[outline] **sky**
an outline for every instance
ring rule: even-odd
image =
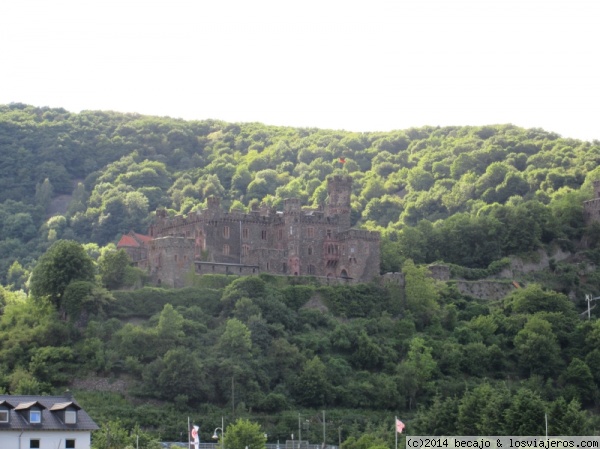
[[[387,131],[421,126],[488,125],[509,123],[527,128],[536,127],[581,140],[600,140],[600,2],[594,0],[261,0],[6,0],[0,2],[0,104],[18,102],[38,106],[61,107],[73,112],[84,110],[112,110],[195,120],[216,119],[232,122],[259,122],[270,125],[368,131]]]

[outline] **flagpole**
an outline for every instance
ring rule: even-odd
[[[190,421],[190,417],[188,416],[188,435],[188,449],[190,449],[191,443],[191,436]]]
[[[396,415],[395,417],[394,424],[395,442],[395,449],[398,449],[398,432],[396,427],[397,419],[398,419]]]

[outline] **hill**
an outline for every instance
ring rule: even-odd
[[[79,392],[86,409],[105,424],[119,416],[128,429],[139,423],[151,434],[177,441],[183,415],[205,420],[204,433],[220,425],[220,416],[258,418],[269,434],[284,440],[298,426],[298,413],[307,417],[306,434],[319,441],[318,415],[327,408],[332,429],[343,428],[345,438],[367,434],[390,444],[391,416],[404,416],[413,434],[542,434],[543,415],[548,412],[555,434],[597,433],[600,360],[597,315],[588,321],[578,317],[585,308],[584,296],[600,289],[600,225],[584,220],[583,202],[593,197],[592,181],[600,179],[600,143],[565,139],[548,131],[505,125],[478,127],[427,127],[384,133],[367,133],[274,127],[255,123],[189,122],[167,118],[93,111],[74,114],[64,110],[13,104],[0,107],[0,276],[4,286],[0,291],[0,388],[12,393],[44,392],[67,387],[119,384],[119,393]],[[260,202],[279,209],[286,197],[297,197],[303,204],[316,205],[325,201],[327,175],[352,175],[352,225],[382,233],[380,273],[401,272],[403,281],[331,287],[266,275],[246,278],[207,276],[194,280],[184,289],[137,288],[144,276],[121,263],[113,244],[128,231],[145,232],[159,206],[172,216],[204,208],[209,197],[218,196],[225,207],[248,211]],[[52,266],[53,254],[62,245],[96,268],[96,278],[68,278],[47,302],[38,274]],[[501,276],[513,286],[497,298],[483,300],[460,285]],[[423,264],[447,265],[450,278],[437,282]],[[52,209],[69,195],[68,209]],[[80,241],[80,249],[59,242]],[[28,298],[18,291],[35,287]]]

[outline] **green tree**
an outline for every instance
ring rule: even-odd
[[[333,390],[325,365],[317,355],[310,360],[307,360],[301,373],[298,377],[294,386],[295,396],[300,403],[307,406],[321,406],[329,404],[333,398]]]
[[[107,289],[116,289],[123,286],[127,272],[127,269],[131,261],[127,253],[123,249],[116,251],[105,252],[98,258],[98,268],[102,283]]]
[[[429,324],[431,320],[438,310],[439,306],[437,301],[438,295],[435,285],[435,281],[429,274],[427,267],[417,267],[410,259],[405,261],[402,270],[405,276],[405,286],[406,304],[408,309],[421,327]]]
[[[591,371],[589,367],[585,362],[578,358],[573,359],[564,372],[560,375],[559,382],[563,389],[562,394],[567,401],[575,400],[585,405],[590,405],[594,403],[598,395],[598,391]]]
[[[251,333],[247,326],[242,322],[236,318],[227,320],[224,331],[219,339],[218,346],[221,354],[225,354],[230,357],[245,359],[249,358],[252,347]]]
[[[266,446],[266,437],[264,432],[259,424],[246,419],[241,418],[227,427],[224,433],[222,433],[219,443],[221,448],[225,447],[228,449],[264,449]]]
[[[506,411],[506,428],[510,430],[510,434],[522,436],[531,435],[543,435],[545,431],[545,423],[544,419],[546,411],[546,406],[540,395],[526,388],[520,388],[513,397],[510,406]]]
[[[514,339],[514,343],[516,352],[519,357],[519,365],[523,371],[529,374],[538,374],[544,376],[550,376],[561,366],[560,352],[560,348],[556,337],[549,322],[537,316],[533,316],[528,320],[523,329],[518,332]]]
[[[63,311],[62,299],[67,286],[73,281],[94,281],[94,266],[91,259],[80,244],[74,241],[58,240],[40,258],[32,272],[30,284],[31,295],[39,299],[47,297],[59,311]]]

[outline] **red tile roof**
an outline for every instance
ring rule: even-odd
[[[117,245],[117,248],[124,247],[139,247],[140,245],[138,241],[131,236],[129,235],[123,235]]]
[[[140,247],[142,243],[146,243],[152,240],[151,236],[131,232],[131,233],[122,236],[120,240],[117,245],[117,248],[126,247]]]

